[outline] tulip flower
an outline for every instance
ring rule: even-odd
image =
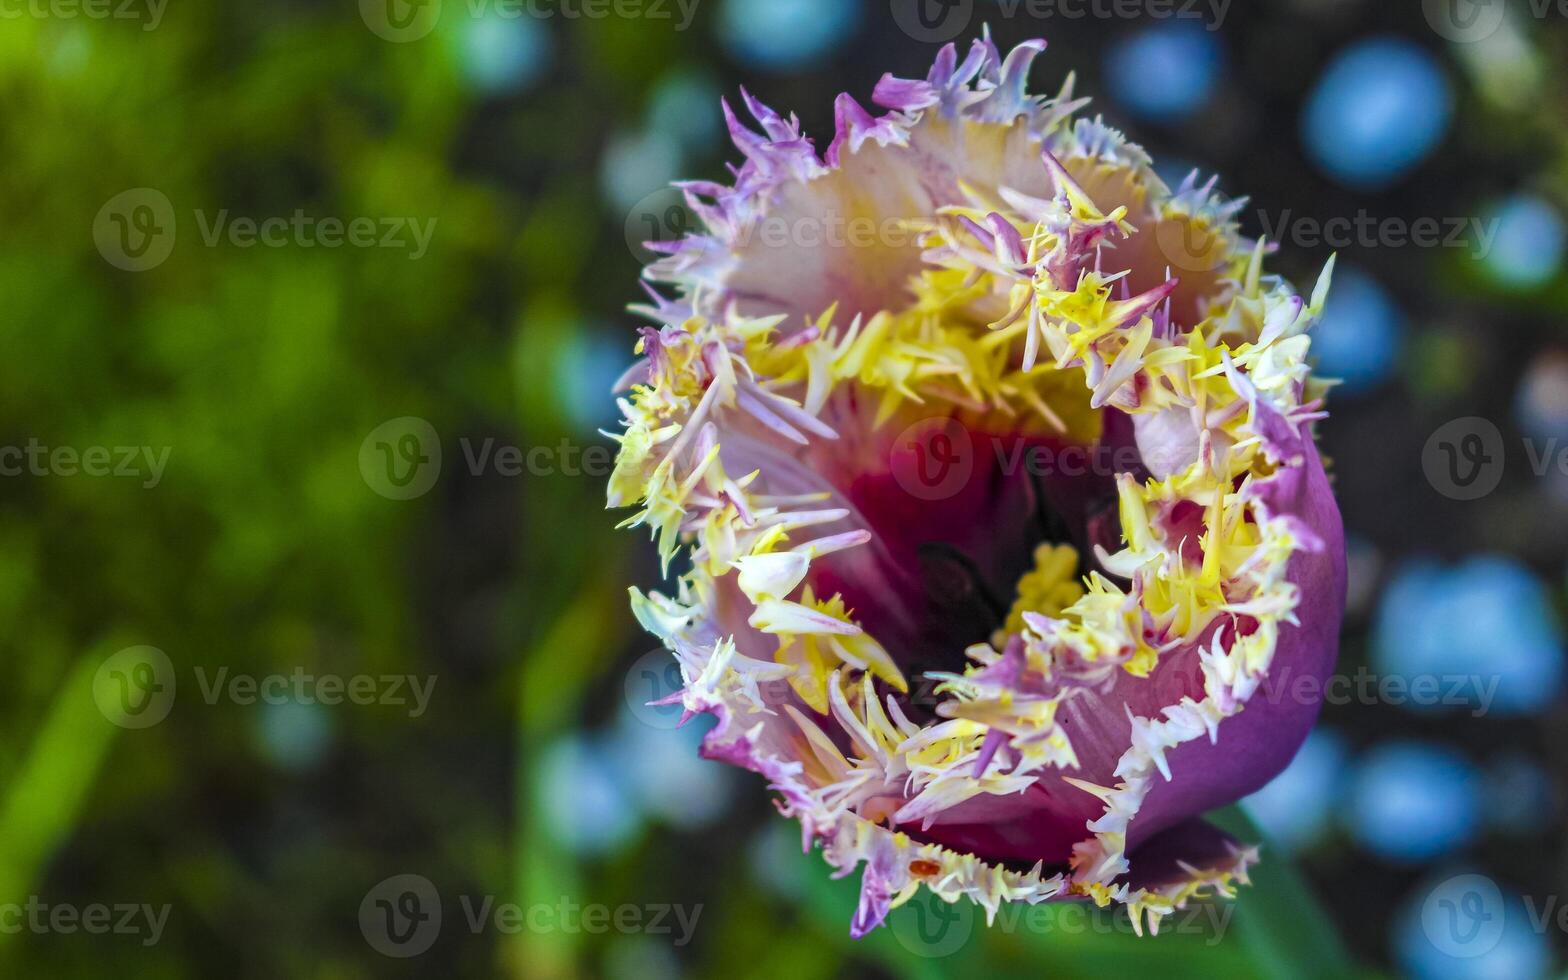
[[[1325,385],[1311,377],[1308,333],[1326,299],[1332,262],[1308,298],[1263,268],[1272,246],[1240,236],[1239,207],[1193,177],[1171,190],[1140,148],[1098,118],[1081,118],[1071,77],[1054,98],[1029,94],[1026,77],[1044,42],[1025,42],[1003,57],[986,34],[964,56],[945,46],[924,81],[884,77],[872,94],[881,116],[840,95],[833,141],[821,154],[796,122],[741,93],[749,124],[725,105],[730,133],[744,158],[729,183],[682,184],[701,231],[656,247],[637,365],[622,384],[625,425],[608,500],[650,531],[673,581],[663,592],[631,592],[635,614],[676,656],[685,685],[670,701],[717,718],[701,754],[757,772],[837,875],[860,872],[861,896],[850,932],[861,937],[921,888],[995,912],[1002,901],[1084,900],[1125,906],[1140,932],[1196,897],[1232,892],[1259,854],[1200,818],[1260,787],[1287,764],[1312,727],[1335,656],[1345,591],[1342,523],[1312,434]]]

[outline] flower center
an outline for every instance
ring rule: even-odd
[[[1023,629],[1025,612],[1054,616],[1082,596],[1081,576],[1097,566],[1095,545],[1115,550],[1119,540],[1114,471],[1092,464],[1101,453],[1036,437],[992,435],[957,429],[971,471],[967,478],[932,500],[907,478],[903,463],[930,456],[929,446],[895,444],[892,472],[861,474],[845,494],[873,534],[865,552],[874,558],[869,569],[860,553],[814,564],[810,581],[816,595],[839,595],[869,633],[885,648],[911,686],[905,702],[911,717],[929,721],[936,697],[927,673],[962,673],[969,662],[965,652],[980,643],[1003,647],[1007,636]]]

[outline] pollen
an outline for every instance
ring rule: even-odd
[[[1071,545],[1045,543],[1034,551],[1034,568],[1023,575],[1018,582],[1015,599],[1004,625],[993,637],[993,645],[1000,647],[1005,645],[1007,636],[1022,632],[1026,625],[1024,615],[1030,612],[1054,619],[1084,596],[1085,591],[1076,577],[1079,561],[1078,553]]]

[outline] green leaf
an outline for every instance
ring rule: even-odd
[[[1257,975],[1285,980],[1301,978],[1350,977],[1366,972],[1357,968],[1326,912],[1302,876],[1285,856],[1264,854],[1264,859],[1248,871],[1252,884],[1241,888],[1232,925],[1253,960]],[[1210,816],[1212,822],[1243,841],[1258,841],[1264,836],[1241,809],[1233,806]]]
[[[0,875],[0,902],[25,902],[41,871],[64,840],[74,831],[85,799],[119,729],[100,712],[93,688],[95,674],[103,661],[103,649],[79,658],[57,693],[23,763],[10,784],[0,809]],[[11,935],[0,932],[0,944]]]

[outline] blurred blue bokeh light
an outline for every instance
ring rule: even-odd
[[[727,0],[720,12],[719,32],[723,43],[736,60],[748,66],[777,70],[796,68],[814,61],[846,43],[858,25],[862,5],[841,0]]]
[[[1311,349],[1321,375],[1342,380],[1339,391],[1351,394],[1372,390],[1386,381],[1396,367],[1403,344],[1403,318],[1393,299],[1385,289],[1368,274],[1352,266],[1341,265],[1336,270],[1332,289],[1320,322],[1313,327]]]
[[[1429,52],[1411,42],[1395,38],[1374,38],[1352,44],[1328,66],[1310,97],[1303,118],[1303,135],[1308,151],[1318,166],[1339,182],[1362,190],[1388,185],[1425,159],[1445,135],[1452,116],[1452,95],[1447,77]]]
[[[647,116],[647,128],[651,131],[673,135],[690,152],[703,151],[715,144],[723,132],[723,119],[720,107],[721,91],[709,77],[689,71],[679,71],[665,76],[656,86],[650,98]]]
[[[1190,24],[1168,22],[1141,31],[1111,46],[1105,57],[1105,73],[1114,97],[1133,114],[1154,121],[1175,122],[1199,109],[1209,98],[1221,70],[1222,52],[1215,34]]]
[[[1268,836],[1272,843],[1287,851],[1297,850],[1316,840],[1327,826],[1338,806],[1345,769],[1346,750],[1342,738],[1331,730],[1320,727],[1311,734],[1288,766],[1263,788],[1242,801],[1242,806]]]
[[[717,722],[710,714],[697,717],[678,729],[651,728],[628,710],[621,713],[614,736],[614,756],[623,770],[623,781],[629,785],[646,811],[676,826],[693,828],[707,825],[722,815],[729,802],[736,769],[700,757],[698,750],[702,738]]]
[[[1349,811],[1352,832],[1363,847],[1387,860],[1403,863],[1417,863],[1446,854],[1470,841],[1480,822],[1480,780],[1474,769],[1458,754],[1446,748],[1412,742],[1391,741],[1372,748],[1362,760],[1352,780]]]
[[[538,773],[537,799],[545,827],[550,836],[569,849],[582,854],[597,854],[613,850],[632,836],[641,827],[641,811],[622,780],[613,756],[595,739],[572,735],[559,740],[544,751]]]
[[[617,208],[630,209],[643,197],[668,185],[679,177],[684,158],[681,144],[669,134],[654,130],[620,134],[611,140],[602,157],[600,176],[604,192]]]
[[[458,38],[463,74],[478,91],[493,94],[516,93],[527,88],[541,76],[550,63],[550,31],[537,17],[525,16],[504,17],[492,15],[463,19]]]
[[[1403,975],[1416,980],[1541,980],[1550,974],[1552,957],[1547,938],[1534,928],[1522,898],[1493,888],[1488,900],[1472,909],[1469,918],[1462,909],[1429,909],[1430,900],[1441,900],[1444,881],[1454,879],[1435,876],[1416,888],[1395,921],[1392,936],[1393,952]],[[1449,933],[1448,915],[1454,916],[1453,927],[1458,933]],[[1495,920],[1497,924],[1489,930],[1482,928]],[[1432,916],[1423,922],[1423,912]]]
[[[1460,689],[1471,706],[1499,713],[1527,713],[1554,702],[1560,690],[1563,666],[1562,634],[1547,589],[1530,571],[1511,558],[1482,555],[1450,569],[1430,561],[1412,562],[1395,573],[1383,596],[1373,633],[1373,661],[1378,673],[1405,677],[1431,675],[1474,678]],[[1412,708],[1431,707],[1407,701]]]
[[[569,419],[578,430],[588,432],[615,427],[619,414],[611,394],[615,384],[632,364],[634,337],[628,334],[615,337],[601,331],[582,329],[572,332],[558,350],[558,364],[554,376],[559,387],[558,395]]]
[[[1484,261],[1489,275],[1500,284],[1517,289],[1537,288],[1555,278],[1561,267],[1567,233],[1561,215],[1548,201],[1534,195],[1519,194],[1500,202],[1489,211],[1486,221],[1488,229],[1495,229],[1495,239]]]
[[[262,702],[258,716],[258,734],[263,752],[272,762],[282,768],[299,771],[311,768],[320,762],[332,740],[333,727],[327,712],[320,704],[289,700],[278,703]]]

